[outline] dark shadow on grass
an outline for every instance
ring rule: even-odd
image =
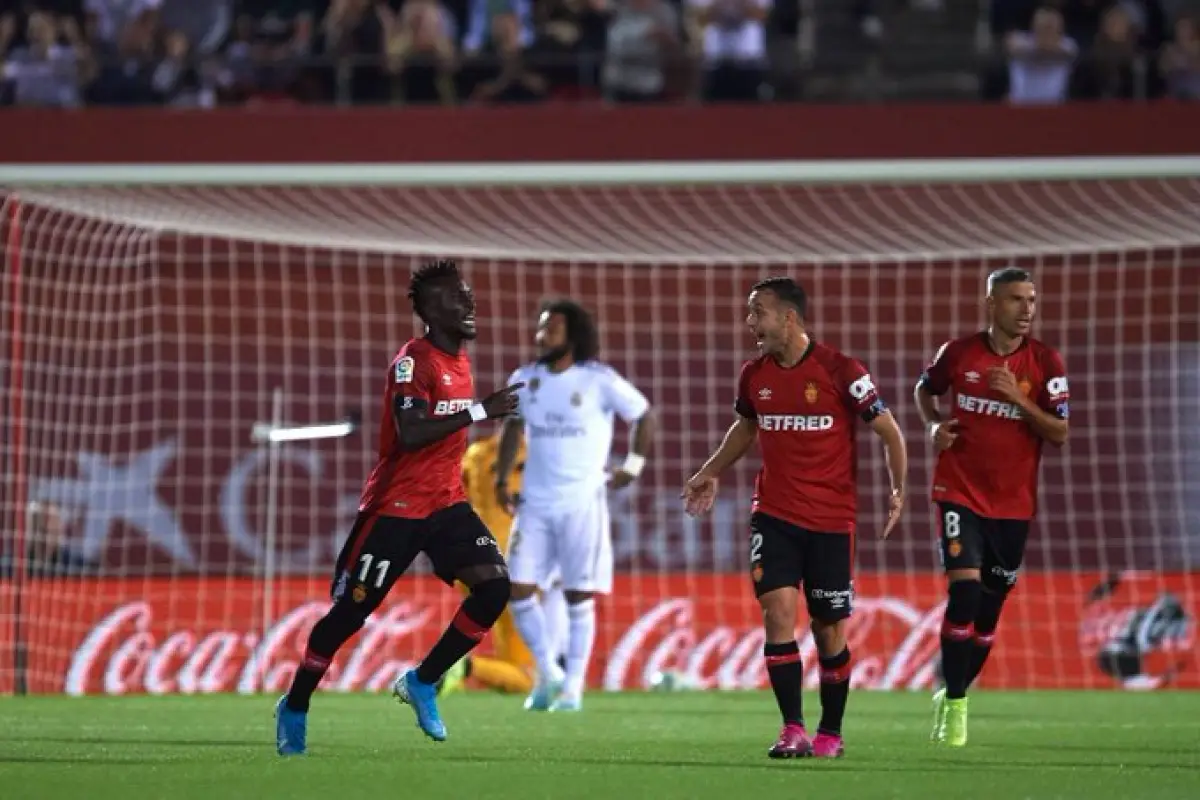
[[[231,739],[227,740],[211,739],[116,738],[61,736],[0,736],[0,742],[43,743],[63,745],[97,745],[115,747],[127,745],[133,746],[198,747],[228,747],[271,746],[271,740],[253,739]]]
[[[55,755],[34,755],[24,756],[0,754],[0,764],[45,764],[81,766],[92,766],[111,767],[115,765],[161,765],[168,762],[162,759],[107,757],[99,758],[90,757],[84,758]]]

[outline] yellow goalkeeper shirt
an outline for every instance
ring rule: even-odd
[[[498,541],[502,551],[506,551],[513,518],[496,501],[494,487],[499,438],[497,433],[470,444],[465,454],[462,472],[468,500],[470,504]],[[525,444],[522,438],[513,470],[509,477],[508,487],[510,494],[518,494],[526,456]]]

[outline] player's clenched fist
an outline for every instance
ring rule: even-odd
[[[524,387],[525,383],[516,383],[498,390],[481,401],[489,419],[505,417],[515,412],[518,407],[517,391]]]
[[[700,471],[687,481],[681,495],[684,500],[685,512],[694,517],[707,513],[712,508],[717,491],[717,479]]]
[[[945,421],[935,423],[929,426],[929,437],[938,449],[943,451],[948,450],[953,446],[958,436],[957,430],[958,420],[953,418]]]

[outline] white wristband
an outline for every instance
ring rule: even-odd
[[[646,460],[643,456],[631,453],[626,458],[621,468],[622,471],[636,478],[639,476],[644,468]]]
[[[481,403],[475,403],[468,408],[469,414],[473,422],[479,422],[487,419],[488,415],[484,407]]]

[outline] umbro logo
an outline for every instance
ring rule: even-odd
[[[768,400],[772,397],[772,392],[770,388],[764,387],[759,390],[758,394],[759,400]]]
[[[444,385],[451,385],[453,380],[451,375],[444,373],[442,376],[442,381]]]
[[[979,373],[975,371],[967,371],[964,376],[967,383],[978,383],[981,377]]]

